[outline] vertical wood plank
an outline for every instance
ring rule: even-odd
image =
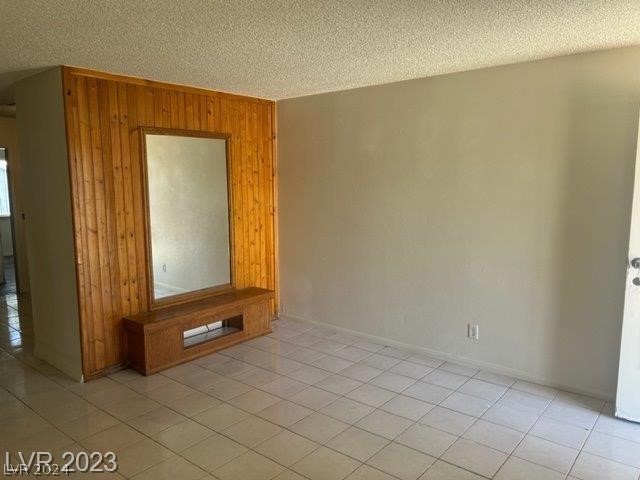
[[[63,89],[65,93],[65,109],[67,136],[67,144],[69,152],[70,183],[73,214],[77,282],[79,313],[81,324],[81,345],[83,364],[83,372],[90,372],[96,370],[95,353],[92,342],[95,337],[94,328],[92,320],[91,297],[87,240],[87,231],[84,213],[84,177],[80,137],[77,78],[70,75],[67,71],[63,71]]]
[[[109,261],[110,278],[109,283],[111,290],[110,294],[112,307],[112,317],[104,320],[111,335],[116,336],[112,326],[118,322],[122,307],[120,292],[120,273],[118,259],[116,218],[114,214],[115,210],[115,190],[113,174],[111,133],[110,129],[109,100],[109,87],[107,82],[103,80],[98,80],[98,106],[99,110],[102,141],[103,166],[105,189],[105,203],[107,215],[106,221],[107,235],[107,251],[106,255]],[[122,347],[121,342],[114,342],[113,349],[115,356],[112,362],[119,362],[122,355]]]
[[[91,146],[91,138],[87,86],[87,80],[83,78],[77,81],[79,133],[80,137],[80,146],[82,158],[84,201],[83,215],[85,220],[87,255],[87,265],[89,272],[89,284],[91,307],[91,317],[89,321],[92,325],[93,336],[89,342],[94,354],[94,361],[96,365],[105,364],[107,360],[105,356],[105,327],[101,287],[100,261],[95,192],[95,176]]]

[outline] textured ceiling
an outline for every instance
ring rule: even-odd
[[[266,0],[262,1],[234,0],[0,0],[0,103],[12,99],[11,85],[16,79],[48,66],[66,64],[274,99],[285,98],[579,52],[640,43],[640,0],[435,0]]]

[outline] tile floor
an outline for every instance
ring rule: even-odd
[[[264,480],[270,479],[351,480],[471,480],[640,479],[640,426],[614,419],[605,402],[462,366],[376,343],[352,335],[282,319],[275,321],[272,334],[145,378],[128,369],[86,384],[76,384],[31,355],[32,340],[28,299],[6,292],[1,301],[0,362],[0,447],[16,460],[17,452],[50,451],[58,457],[63,451],[115,451],[119,466],[118,473],[85,475],[89,478]]]

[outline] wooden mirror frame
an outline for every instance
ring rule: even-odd
[[[148,127],[140,127],[140,137],[141,145],[143,193],[147,273],[147,285],[149,304],[149,310],[155,310],[172,305],[176,305],[230,291],[235,290],[234,251],[232,238],[233,234],[233,221],[231,167],[230,134],[166,128]],[[227,186],[227,193],[229,232],[229,241],[230,283],[223,284],[165,297],[159,299],[155,299],[150,214],[150,208],[146,138],[147,134],[187,137],[218,139],[225,139]]]

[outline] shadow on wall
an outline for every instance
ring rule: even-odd
[[[547,367],[551,378],[575,378],[579,384],[589,384],[591,374],[598,378],[607,378],[606,391],[615,392],[617,377],[611,373],[616,372],[619,359],[619,350],[609,352],[592,352],[600,355],[607,353],[605,362],[594,362],[581,372],[571,368],[571,359],[584,355],[585,346],[597,344],[620,345],[624,301],[626,268],[631,210],[640,100],[637,95],[620,89],[619,84],[591,86],[588,90],[603,92],[595,98],[582,90],[583,85],[576,85],[569,107],[570,125],[567,140],[567,154],[563,173],[564,187],[558,203],[558,223],[555,258],[558,268],[556,282],[552,286],[555,310],[552,337],[555,341],[555,350],[549,354]],[[603,229],[599,225],[609,225],[615,228]]]

